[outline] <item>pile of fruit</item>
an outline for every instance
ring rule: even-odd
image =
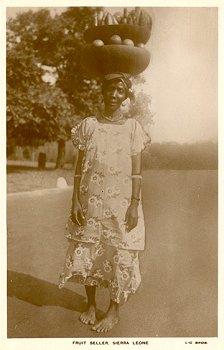
[[[124,7],[123,14],[117,12],[113,16],[108,12],[100,11],[96,14],[94,22],[94,26],[88,29],[85,34],[85,38],[87,42],[93,44],[94,46],[113,45],[120,45],[133,46],[143,48],[145,44],[148,40],[151,34],[152,22],[150,15],[146,11],[142,10],[138,7],[129,12]]]
[[[108,12],[104,11],[101,11],[97,13],[94,19],[94,24],[95,26],[104,25],[108,25],[127,24],[145,26],[147,26],[151,28],[152,22],[151,18],[147,12],[143,10],[142,10],[138,7],[136,7],[136,8],[128,13],[128,12],[127,8],[124,8],[123,13],[118,12],[113,15]]]
[[[122,40],[122,38],[118,35],[112,35],[107,43],[107,44],[116,45],[120,45],[135,46],[134,41],[130,39],[126,39]],[[97,39],[93,41],[93,45],[96,46],[103,46],[104,44],[103,40]],[[144,43],[138,43],[137,42],[136,47],[139,47],[144,48]]]

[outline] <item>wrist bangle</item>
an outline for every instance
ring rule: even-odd
[[[138,203],[140,200],[140,198],[132,197],[131,196],[131,200],[136,200]]]
[[[74,178],[79,177],[81,177],[81,174],[76,174],[75,173]]]
[[[142,179],[142,175],[138,174],[134,174],[133,173],[132,178],[135,178]]]

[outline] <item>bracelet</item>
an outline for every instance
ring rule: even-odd
[[[81,177],[81,174],[76,174],[75,173],[74,178],[79,177]]]
[[[130,177],[135,178],[142,179],[142,175],[138,174],[134,174]]]
[[[140,198],[132,197],[131,196],[131,200],[135,200],[139,202],[140,200]]]

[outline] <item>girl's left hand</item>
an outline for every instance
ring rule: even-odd
[[[127,229],[128,233],[129,232],[134,228],[137,226],[138,220],[138,210],[136,205],[132,204],[128,207],[125,217],[125,221]]]

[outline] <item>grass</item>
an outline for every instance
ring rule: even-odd
[[[55,169],[55,163],[46,163],[46,169],[42,170],[37,168],[37,162],[19,161],[7,161],[7,192],[10,193],[38,190],[52,188],[57,188],[57,179],[60,177],[64,177],[68,185],[73,185],[73,176],[74,172],[73,168],[71,164],[66,164],[64,169]],[[150,172],[152,173],[158,171],[161,173],[166,172],[178,172],[177,170],[167,169],[151,169]],[[199,170],[190,170],[190,169],[186,172],[195,171],[201,171]],[[147,173],[146,169],[143,173]]]
[[[64,177],[68,185],[73,185],[73,170],[70,164],[68,168],[68,166],[63,169],[56,169],[50,166],[44,170],[39,170],[38,168],[29,166],[21,165],[7,165],[7,192],[9,193],[29,191],[44,189],[51,188],[57,188],[57,179],[60,177]]]

